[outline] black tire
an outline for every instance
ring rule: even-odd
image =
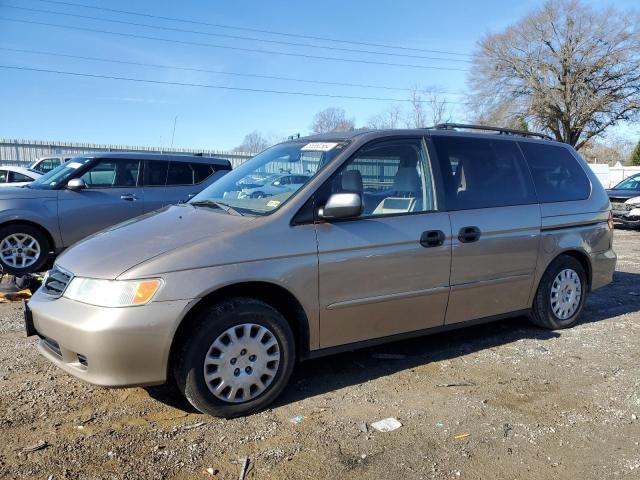
[[[296,360],[294,335],[286,319],[276,310],[267,304],[251,298],[233,298],[201,309],[196,313],[182,339],[173,360],[173,374],[178,387],[190,404],[203,413],[219,417],[230,418],[249,414],[261,410],[276,399],[289,381]],[[214,341],[228,329],[246,323],[266,327],[276,339],[280,354],[280,360],[270,384],[258,395],[244,402],[233,403],[216,397],[208,387],[204,374],[205,357],[208,353]]]
[[[2,245],[5,239],[13,235],[26,234],[33,238],[38,244],[40,251],[39,255],[32,264],[23,268],[7,264],[0,253],[0,266],[3,272],[15,275],[22,275],[39,271],[48,262],[51,246],[49,240],[42,230],[31,225],[25,224],[12,224],[4,227],[0,228],[0,245]]]
[[[541,327],[554,330],[573,327],[578,321],[589,289],[586,273],[581,263],[573,257],[565,255],[561,255],[552,262],[545,272],[541,280],[534,300],[531,318],[530,318],[533,323]],[[551,291],[557,276],[564,270],[573,270],[577,275],[579,279],[581,287],[581,295],[575,312],[570,316],[566,318],[562,318],[555,313],[552,304],[552,296]]]

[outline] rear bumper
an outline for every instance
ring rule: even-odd
[[[52,299],[37,292],[29,302],[35,329],[41,338],[38,347],[40,353],[53,363],[69,373],[87,382],[102,386],[117,387],[160,384],[165,382],[170,349],[175,330],[188,309],[190,300],[152,302],[145,306],[124,308],[104,308],[92,306],[64,298]]]
[[[594,253],[590,255],[591,259],[592,273],[591,289],[594,290],[604,286],[612,282],[616,264],[617,257],[614,251],[611,249],[604,252]]]

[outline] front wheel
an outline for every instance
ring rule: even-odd
[[[588,288],[585,270],[579,261],[570,256],[562,255],[554,260],[547,269],[542,278],[535,296],[531,320],[537,325],[550,329],[559,329],[572,327],[577,323],[584,304]]]
[[[277,310],[258,300],[246,298],[235,298],[204,308],[198,312],[183,340],[174,362],[174,376],[178,387],[192,405],[202,413],[228,418],[249,414],[264,408],[278,396],[287,384],[295,363],[295,344],[293,334],[287,321]]]
[[[12,224],[4,227],[0,229],[0,266],[3,272],[15,275],[20,275],[28,273],[36,272],[43,267],[49,257],[50,247],[48,239],[41,230],[33,226],[24,224]]]

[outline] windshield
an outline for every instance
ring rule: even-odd
[[[194,197],[189,203],[196,205],[212,201],[229,206],[239,212],[260,215],[265,215],[276,209],[305,185],[321,167],[337,156],[349,142],[301,142],[279,144],[266,150],[227,174]]]
[[[61,185],[66,183],[76,170],[89,162],[92,158],[82,157],[73,157],[70,161],[59,166],[48,172],[29,184],[29,188],[40,189],[54,189]]]
[[[626,179],[614,187],[614,189],[633,190],[640,190],[640,175],[636,176],[633,176]]]

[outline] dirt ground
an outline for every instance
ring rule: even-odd
[[[532,327],[522,318],[392,344],[303,363],[298,368],[290,385],[273,409],[243,419],[225,420],[203,416],[160,389],[112,390],[89,386],[56,369],[37,354],[34,339],[25,339],[19,305],[0,305],[0,478],[189,478],[238,479],[244,457],[249,459],[246,479],[389,478],[552,479],[640,479],[640,232],[616,230],[615,243],[619,259],[614,283],[590,295],[580,326],[555,333]],[[387,434],[372,430],[370,423],[389,417],[396,417],[403,426]]]

